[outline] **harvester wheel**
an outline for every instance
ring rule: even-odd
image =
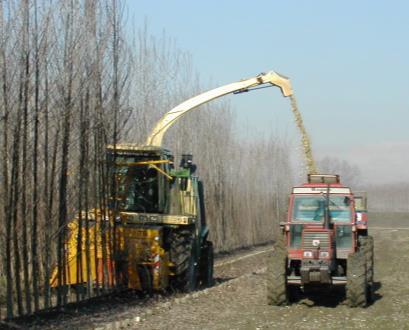
[[[206,287],[210,287],[213,286],[214,282],[213,278],[214,258],[213,245],[211,241],[206,241],[203,246],[202,249],[201,259],[200,266],[200,278],[202,286]]]
[[[267,272],[267,300],[269,305],[280,306],[288,304],[287,284],[286,277],[287,255],[287,250],[282,237],[276,241],[272,255],[268,263]]]
[[[185,293],[191,292],[197,289],[198,281],[198,277],[197,264],[195,261],[195,259],[192,254],[189,259],[189,265],[187,270],[183,273],[181,275],[179,278],[179,290]]]
[[[347,262],[347,275],[346,294],[347,302],[350,307],[365,307],[367,304],[367,289],[366,266],[366,255],[361,251],[356,252],[356,253],[349,255]]]
[[[175,276],[172,282],[172,288],[180,291],[187,292],[195,290],[197,285],[197,267],[193,252],[193,233],[189,230],[178,230],[172,232],[170,236],[170,258],[174,266],[174,270]]]
[[[359,237],[359,242],[361,251],[365,254],[366,260],[366,274],[368,290],[368,299],[372,301],[373,291],[373,285],[374,279],[373,281],[374,273],[374,248],[373,237],[371,236],[363,236]]]

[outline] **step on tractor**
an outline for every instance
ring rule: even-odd
[[[281,233],[275,241],[272,255],[268,265],[267,282],[267,299],[269,304],[279,306],[285,305],[295,300],[300,289],[306,292],[310,289],[318,289],[339,285],[345,286],[347,304],[351,307],[365,307],[371,300],[373,295],[374,257],[374,244],[372,236],[368,235],[368,221],[366,207],[366,194],[362,193],[355,196],[348,187],[343,186],[338,175],[327,175],[315,174],[308,176],[308,182],[298,187],[293,187],[289,200],[287,221],[280,223]]]
[[[68,224],[69,234],[66,246],[64,263],[65,273],[59,271],[55,268],[50,280],[51,287],[100,287],[107,284],[111,287],[124,287],[149,292],[171,289],[187,292],[196,289],[199,285],[210,286],[213,282],[213,246],[209,238],[209,229],[206,222],[204,203],[203,184],[195,174],[196,167],[190,154],[182,155],[179,169],[174,167],[174,155],[162,145],[164,134],[176,121],[190,111],[207,102],[228,94],[246,92],[260,85],[278,86],[285,97],[292,94],[289,79],[272,71],[248,79],[222,86],[198,95],[182,103],[171,110],[158,122],[147,139],[145,145],[129,144],[118,144],[107,147],[107,158],[114,187],[108,212],[95,209],[84,212]],[[78,237],[82,237],[82,243],[78,244]]]

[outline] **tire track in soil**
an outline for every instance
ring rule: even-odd
[[[406,230],[399,231],[394,228],[390,228],[383,230],[376,230],[372,231],[375,241],[375,281],[376,285],[375,300],[368,308],[350,308],[344,304],[343,290],[322,290],[311,295],[309,300],[304,297],[297,303],[284,307],[267,306],[266,301],[265,285],[266,275],[263,268],[250,272],[222,285],[208,290],[209,294],[201,296],[192,296],[182,302],[157,311],[145,316],[137,323],[130,324],[130,328],[147,329],[293,329],[297,328],[306,329],[409,329],[409,237]]]
[[[262,246],[240,250],[231,253],[219,255],[215,260],[215,284],[212,288],[199,290],[189,294],[176,293],[172,294],[156,294],[152,297],[138,297],[134,292],[130,291],[121,294],[97,298],[89,302],[83,302],[77,307],[70,307],[58,313],[57,312],[44,315],[33,316],[19,322],[22,328],[41,329],[109,329],[128,328],[129,324],[137,322],[138,315],[152,315],[156,310],[170,307],[173,304],[177,304],[187,301],[191,295],[195,297],[208,294],[207,290],[219,287],[246,274],[257,267],[263,266],[265,262],[258,260],[266,254],[273,248],[269,245]]]

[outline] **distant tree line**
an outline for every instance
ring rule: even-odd
[[[367,186],[368,196],[368,205],[369,211],[374,212],[386,212],[391,213],[396,212],[409,213],[409,183],[405,182],[400,183],[395,183],[373,184]]]
[[[339,174],[341,178],[341,182],[346,185],[351,187],[352,191],[366,191],[368,198],[368,209],[372,212],[401,212],[405,213],[409,212],[409,183],[405,182],[398,183],[394,182],[390,183],[365,183],[363,180],[360,168],[356,165],[344,160],[334,157],[327,156],[319,160],[318,164],[320,171],[330,174]]]
[[[88,220],[82,211],[97,209],[106,216],[110,187],[105,156],[105,145],[126,142],[143,143],[154,124],[164,113],[180,102],[206,89],[194,69],[189,54],[179,49],[169,36],[152,37],[146,25],[132,34],[126,28],[123,3],[118,0],[11,0],[0,2],[0,275],[0,318],[28,314],[53,306],[62,306],[73,299],[83,300],[110,290],[108,282],[97,288],[88,287],[87,293],[72,297],[62,287],[53,293],[48,280],[55,265],[61,270],[65,267],[66,242],[69,232],[67,225],[73,217],[77,217],[81,228],[87,229]],[[234,110],[228,102],[222,101],[207,105],[183,119],[171,131],[164,144],[177,154],[189,151],[193,153],[206,189],[207,218],[211,228],[211,236],[219,252],[271,241],[274,225],[285,213],[286,198],[292,178],[289,157],[291,151],[286,141],[273,136],[255,141],[250,136],[247,142],[238,142]],[[103,243],[108,242],[114,233],[109,224],[102,222],[99,228]],[[89,246],[90,238],[78,231],[78,244],[84,242]],[[105,259],[108,250],[102,252]]]

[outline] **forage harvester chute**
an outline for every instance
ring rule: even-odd
[[[255,77],[224,85],[193,97],[185,101],[172,109],[162,117],[162,118],[156,125],[149,136],[146,142],[146,146],[156,146],[160,147],[162,143],[163,137],[167,130],[180,118],[190,111],[207,102],[228,94],[248,91],[255,87],[262,85],[269,84],[280,88],[283,96],[287,97],[293,94],[289,78],[272,71],[267,73],[263,73]]]

